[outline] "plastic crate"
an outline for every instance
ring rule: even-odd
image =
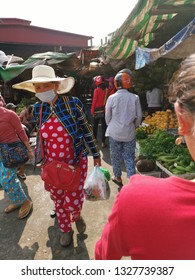
[[[174,175],[159,162],[157,160],[156,163],[157,167],[161,170],[161,177],[164,178],[171,176],[172,176]]]
[[[171,176],[169,175],[165,172],[161,170],[161,173],[160,178],[167,178]]]

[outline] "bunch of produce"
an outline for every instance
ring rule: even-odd
[[[173,135],[163,130],[156,130],[147,140],[145,139],[140,141],[140,154],[148,159],[153,159],[158,161],[168,170],[175,175],[183,174],[188,173],[195,173],[195,164],[191,157],[186,145],[175,145],[176,136]]]
[[[149,126],[141,126],[136,129],[136,139],[138,140],[143,139],[145,139],[149,136],[147,135],[153,134],[156,129],[157,129],[156,127],[152,125],[147,125]]]
[[[165,111],[158,111],[152,114],[152,116],[147,115],[143,121],[146,124],[148,124],[160,129],[177,128],[178,126],[178,124],[176,116],[173,110],[168,109]]]
[[[147,132],[145,131],[144,127],[138,127],[136,130],[136,138],[137,140],[146,139],[148,136]]]
[[[190,154],[186,146],[182,145],[181,146],[177,146],[173,147],[173,148],[169,154],[167,153],[161,153],[157,158],[158,161],[161,162],[162,165],[172,173],[175,175],[183,174],[188,173],[195,173],[195,163],[192,159]]]
[[[148,159],[154,159],[156,160],[159,153],[170,153],[172,149],[175,145],[175,141],[176,137],[173,135],[169,133],[168,133],[164,130],[157,129],[149,138],[145,139],[139,141],[140,147],[140,155],[141,155]]]

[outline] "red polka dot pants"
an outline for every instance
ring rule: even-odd
[[[81,212],[84,199],[84,194],[83,190],[84,184],[87,174],[88,161],[87,157],[83,157],[80,162],[81,169],[82,171],[80,183],[77,190],[73,192],[69,191],[65,191],[49,185],[49,189],[50,193],[53,197],[56,213],[57,216],[59,229],[63,232],[67,232],[71,231],[71,223],[76,221],[80,215],[80,211]]]

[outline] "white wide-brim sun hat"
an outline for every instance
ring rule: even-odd
[[[57,82],[59,82],[59,86],[57,92],[59,94],[61,94],[69,92],[73,87],[75,83],[75,79],[73,77],[69,77],[65,78],[66,77],[60,78],[61,77],[56,77],[55,72],[53,68],[47,65],[37,65],[39,66],[35,66],[32,71],[32,79],[16,84],[12,85],[12,88],[25,90],[28,91],[35,93],[36,93],[34,84],[37,83]]]

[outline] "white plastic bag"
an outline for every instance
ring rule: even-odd
[[[84,186],[84,191],[86,200],[95,201],[100,200],[104,200],[109,198],[110,194],[110,188],[108,182],[105,177],[103,173],[98,165],[96,165],[87,179]]]

